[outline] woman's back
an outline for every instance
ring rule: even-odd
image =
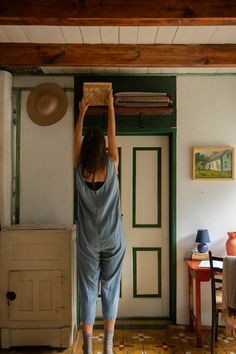
[[[103,185],[96,191],[89,188],[82,174],[82,166],[79,164],[76,174],[76,179],[78,195],[77,194],[78,202],[78,222],[79,232],[83,234],[84,237],[89,244],[93,244],[98,242],[102,242],[102,248],[110,237],[116,237],[117,233],[123,232],[123,228],[121,228],[121,212],[120,203],[119,182],[114,162],[111,158],[108,157],[107,172]]]
[[[94,175],[92,174],[90,174],[86,171],[84,171],[84,176],[83,176],[85,181],[88,182],[104,182],[106,178],[107,174],[107,166],[104,166],[103,168],[96,171]]]

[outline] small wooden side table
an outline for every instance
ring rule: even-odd
[[[202,333],[201,312],[201,282],[206,282],[210,280],[210,268],[205,268],[199,267],[200,261],[198,260],[194,260],[184,259],[188,266],[189,298],[189,321],[192,328],[196,325],[196,329],[197,347],[202,347]],[[194,305],[193,298],[193,279],[195,279],[195,285],[196,307],[196,317],[194,314],[193,303]]]

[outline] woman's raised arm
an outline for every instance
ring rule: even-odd
[[[114,104],[114,100],[112,92],[112,90],[110,90],[107,98],[108,110],[108,133],[107,131],[108,139],[108,154],[114,161],[116,168],[116,169],[118,173],[119,157],[116,138],[116,124],[115,117]]]
[[[79,115],[76,126],[74,134],[74,168],[76,169],[80,158],[80,154],[82,142],[82,137],[83,127],[84,117],[86,112],[89,105],[89,104],[90,103],[83,98],[82,99],[79,105]]]

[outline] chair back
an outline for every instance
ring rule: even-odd
[[[212,307],[215,311],[217,304],[217,293],[219,290],[222,294],[222,283],[223,263],[223,258],[221,257],[213,256],[211,251],[209,251],[210,272],[211,276],[211,285],[212,303]]]

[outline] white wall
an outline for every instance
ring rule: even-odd
[[[8,72],[4,71],[0,71],[0,226],[3,227],[11,223],[11,186],[12,176],[11,147],[12,107],[11,95],[12,93],[12,75]]]
[[[65,115],[61,120],[54,124],[49,126],[40,126],[32,122],[27,113],[26,108],[27,99],[30,92],[29,90],[24,90],[24,87],[33,87],[44,82],[56,83],[62,87],[67,88],[73,88],[73,78],[63,77],[19,77],[14,79],[14,87],[21,87],[22,91],[21,96],[21,140],[20,144],[21,148],[20,155],[20,223],[69,224],[73,224],[73,143],[74,120],[73,117],[73,92],[67,91],[66,93],[68,100],[68,109]]]
[[[236,181],[200,181],[191,179],[192,166],[191,159],[192,155],[191,147],[196,146],[236,146],[236,76],[179,76],[177,80],[177,122],[178,127],[177,148],[177,263],[177,323],[188,323],[188,297],[187,268],[184,262],[184,257],[193,249],[196,232],[200,227],[209,229],[211,240],[210,247],[215,254],[225,255],[225,242],[227,238],[227,231],[236,231]],[[209,325],[211,317],[210,283],[204,283],[202,287],[202,322]]]

